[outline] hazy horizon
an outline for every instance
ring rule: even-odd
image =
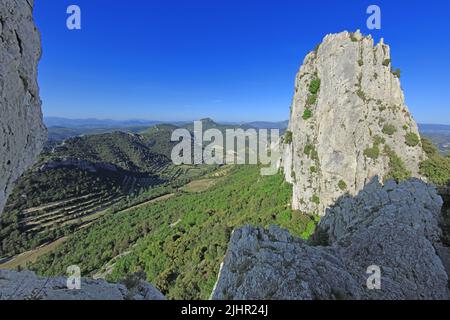
[[[391,48],[393,65],[402,71],[401,81],[408,107],[417,122],[450,124],[449,92],[450,74],[444,70],[450,70],[450,43],[442,40],[450,29],[450,21],[447,16],[450,5],[447,1],[433,7],[423,2],[404,3],[393,1],[378,1],[382,16],[382,30],[368,30],[366,25],[368,1],[351,0],[345,2],[323,1],[319,11],[316,3],[293,1],[212,1],[201,0],[193,2],[177,1],[160,2],[150,1],[136,1],[132,4],[120,2],[78,0],[77,4],[82,9],[82,30],[67,30],[65,23],[67,5],[72,4],[69,0],[36,2],[35,18],[42,35],[43,54],[39,67],[39,78],[44,115],[72,118],[155,119],[179,121],[209,117],[223,121],[263,121],[288,118],[294,87],[295,76],[304,58],[327,34],[360,29],[365,34],[371,34],[377,43],[382,36]]]
[[[256,122],[260,122],[275,123],[286,122],[290,119],[278,120],[253,120],[233,121],[211,118],[213,117],[207,117],[196,119],[189,119],[183,120],[169,119],[165,120],[157,119],[133,118],[116,119],[108,118],[97,118],[93,117],[81,118],[71,118],[55,116],[44,116],[44,122],[50,120],[55,120],[78,121],[91,121],[108,122],[106,121],[122,123],[131,122],[144,122],[167,123],[183,123],[196,121],[204,119],[210,119],[217,123],[222,124],[232,124],[236,123],[237,124],[241,123],[242,124]],[[437,123],[417,122],[418,125],[446,126],[450,127],[450,124],[442,123]]]

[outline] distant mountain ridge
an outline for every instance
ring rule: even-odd
[[[123,120],[101,119],[93,118],[79,119],[75,119],[59,117],[44,117],[44,123],[49,128],[69,128],[73,129],[78,128],[104,129],[111,128],[122,128],[145,127],[163,124],[168,124],[183,127],[193,123],[195,121],[165,121],[155,120],[135,119]],[[265,128],[270,129],[274,128],[283,129],[287,128],[288,120],[280,121],[262,121],[238,122],[216,121],[210,118],[199,119],[205,124],[229,126],[243,126],[260,129]]]
[[[423,124],[419,123],[418,125],[421,132],[445,132],[450,134],[450,125],[436,124]]]
[[[56,117],[44,117],[44,124],[48,127],[55,127],[78,128],[82,127],[87,128],[116,128],[123,127],[144,126],[148,126],[157,124],[162,123],[161,121],[143,120],[125,120],[99,119],[94,118],[80,119],[72,119]]]
[[[194,121],[171,121],[149,120],[138,119],[122,120],[100,119],[95,118],[79,119],[74,119],[59,117],[44,117],[44,123],[49,128],[69,128],[74,129],[89,128],[93,129],[122,128],[128,128],[132,129],[138,127],[147,127],[157,125],[166,125],[185,126],[190,124]],[[221,125],[232,126],[245,126],[253,128],[264,128],[268,129],[277,128],[281,130],[287,128],[289,120],[279,121],[260,121],[238,122],[215,121],[210,118],[205,118],[201,120]],[[450,132],[450,125],[440,124],[418,123],[419,129],[422,132],[426,132],[430,131],[434,132],[439,131]]]
[[[215,167],[174,166],[169,158],[170,154],[166,155],[171,149],[170,138],[171,131],[165,131],[161,137],[151,134],[147,136],[116,131],[110,133],[76,136],[48,146],[46,151],[41,155],[37,163],[20,178],[7,202],[0,226],[0,257],[10,256],[38,247],[43,244],[60,238],[94,221],[100,217],[99,213],[108,208],[126,207],[130,201],[144,202],[159,196],[174,192],[179,187],[185,184]],[[166,126],[173,129],[177,126]]]
[[[79,136],[103,134],[118,131],[129,133],[140,134],[147,139],[148,146],[154,151],[170,157],[171,151],[176,143],[170,141],[171,135],[174,129],[183,128],[193,131],[193,121],[187,122],[170,122],[146,120],[127,120],[123,121],[111,120],[85,119],[70,119],[53,117],[49,117],[44,119],[48,129],[48,141],[45,149],[48,151],[60,142],[67,139]],[[224,132],[227,129],[241,128],[245,130],[252,128],[257,130],[262,129],[276,129],[280,130],[280,134],[284,134],[287,129],[289,120],[272,122],[270,121],[258,121],[237,123],[227,122],[217,122],[210,118],[201,119],[203,122],[203,130],[214,128],[218,129]],[[439,149],[442,154],[450,153],[450,125],[436,124],[418,124],[421,135],[430,139]]]

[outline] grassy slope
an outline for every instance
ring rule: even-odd
[[[84,230],[80,230],[71,237],[55,252],[40,258],[31,268],[42,274],[49,275],[63,274],[67,266],[74,264],[80,265],[84,276],[93,274],[113,258],[124,252],[132,251],[118,259],[109,280],[120,280],[130,274],[143,270],[147,274],[147,278],[172,299],[204,299],[208,298],[216,279],[220,264],[224,257],[231,232],[234,228],[247,224],[262,226],[277,224],[289,229],[293,234],[307,237],[313,232],[315,225],[313,218],[290,210],[291,188],[280,175],[261,177],[257,166],[236,166],[212,188],[201,193],[186,193],[163,202],[138,208],[106,217]]]

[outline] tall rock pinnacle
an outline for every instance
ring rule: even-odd
[[[417,125],[408,110],[400,84],[400,71],[392,68],[390,48],[381,41],[375,46],[372,38],[357,32],[353,33],[345,32],[327,35],[319,46],[307,55],[296,77],[294,97],[292,103],[289,127],[284,142],[283,164],[286,180],[293,184],[293,208],[308,213],[316,213],[323,215],[326,208],[344,194],[357,194],[375,175],[384,180],[391,178],[405,178],[409,176],[418,176],[418,165],[425,156],[422,150]]]
[[[41,53],[40,37],[32,17],[33,0],[0,0],[0,214],[11,191],[15,180],[22,174],[25,169],[32,165],[42,148],[46,138],[45,128],[42,122],[41,104],[37,81],[37,66]]]

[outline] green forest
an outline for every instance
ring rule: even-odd
[[[267,227],[272,224],[277,224],[289,230],[295,235],[307,238],[312,234],[318,221],[317,217],[290,210],[291,186],[284,182],[282,174],[262,177],[258,166],[236,166],[224,177],[220,177],[216,185],[200,194],[179,191],[177,196],[168,200],[106,216],[88,228],[78,231],[54,252],[42,257],[30,267],[43,275],[57,275],[64,274],[67,266],[76,264],[80,267],[84,276],[93,275],[114,258],[112,272],[106,276],[109,281],[119,281],[134,273],[145,272],[148,281],[154,284],[170,299],[208,299],[216,280],[220,264],[223,260],[232,231],[237,227],[248,224]]]

